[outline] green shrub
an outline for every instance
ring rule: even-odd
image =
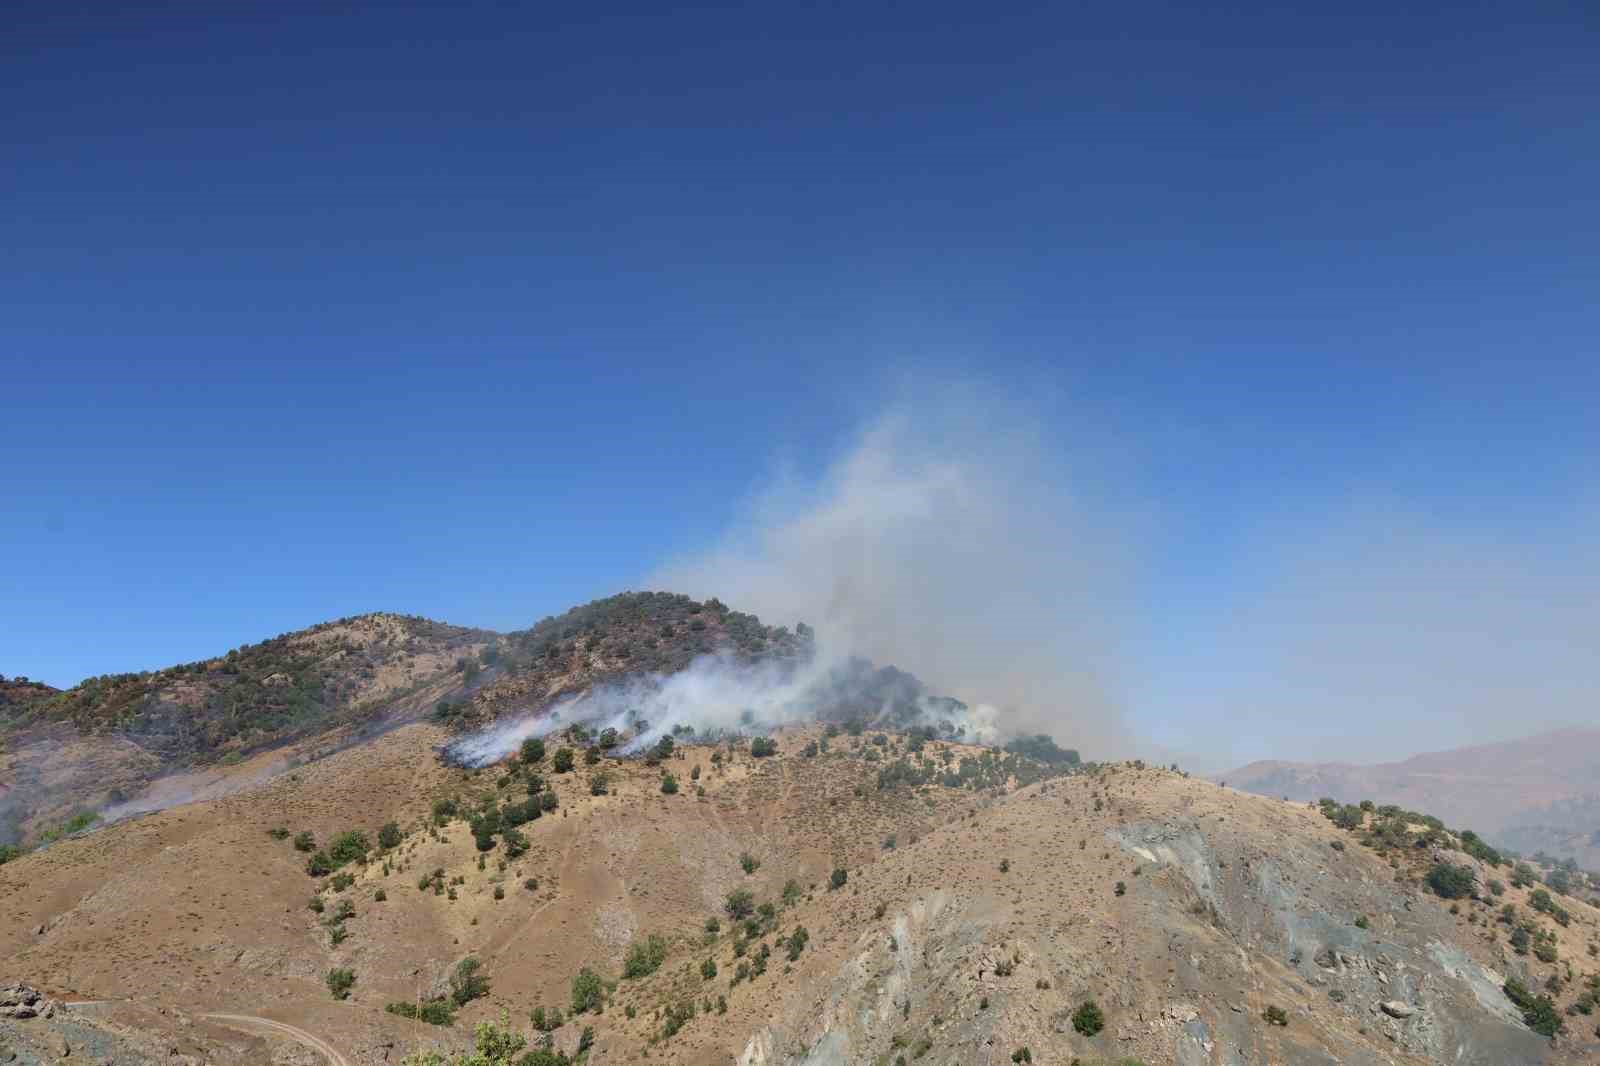
[[[623,975],[625,979],[635,979],[647,976],[655,972],[661,965],[667,955],[667,943],[664,937],[657,934],[650,934],[644,938],[635,940],[630,944],[625,959]]]
[[[660,787],[661,793],[670,795],[675,794],[679,791],[678,781],[670,772],[663,776]]]
[[[285,839],[290,835],[288,829],[281,827],[275,827],[266,832],[274,840],[281,840]]]
[[[669,1038],[679,1032],[683,1026],[695,1016],[696,1008],[693,1000],[687,1000],[668,1007],[663,1020],[662,1033],[662,1038]]]
[[[554,756],[553,765],[554,772],[558,774],[564,774],[572,771],[575,763],[575,756],[573,750],[569,747],[562,747],[557,750]]]
[[[748,852],[743,852],[739,857],[739,864],[741,868],[746,875],[751,875],[761,866],[760,862]]]
[[[365,833],[358,830],[351,830],[336,835],[327,850],[328,857],[338,867],[354,862],[364,862],[370,849],[370,843]]]
[[[1447,899],[1455,899],[1466,898],[1472,894],[1474,877],[1470,868],[1442,862],[1434,865],[1426,876],[1426,882],[1439,897]]]
[[[379,830],[378,841],[379,846],[387,850],[398,846],[403,840],[403,834],[396,822],[388,822]]]
[[[1269,1005],[1264,1009],[1263,1018],[1269,1024],[1284,1027],[1288,1026],[1288,1015],[1284,1009],[1276,1005]]]
[[[715,960],[711,957],[707,957],[702,964],[700,969],[703,979],[708,980],[714,979],[717,976],[718,970]]]
[[[307,830],[296,834],[293,840],[293,847],[297,850],[303,852],[311,852],[315,850],[315,839],[313,834]]]
[[[481,963],[474,956],[468,956],[456,964],[449,977],[450,998],[458,1006],[463,1006],[467,1003],[488,993],[490,985],[487,977],[481,971]]]
[[[350,991],[356,982],[356,976],[352,970],[344,968],[330,969],[326,976],[325,981],[333,997],[338,1000],[343,1000],[348,998]]]
[[[841,867],[833,870],[830,876],[830,888],[836,890],[843,887],[848,882],[848,871]]]
[[[564,1025],[564,1018],[559,1008],[546,1008],[542,1006],[537,1006],[530,1012],[530,1019],[535,1030],[542,1032],[552,1032]]]
[[[571,986],[571,1012],[576,1015],[592,1011],[600,1011],[603,1005],[604,986],[601,978],[587,967],[583,967],[573,979]]]
[[[317,851],[308,860],[306,866],[307,873],[313,877],[322,877],[332,873],[335,867],[328,855],[321,851]]]
[[[741,888],[729,893],[725,899],[724,908],[727,914],[736,921],[749,917],[754,911],[754,898],[750,890]]]
[[[757,758],[769,757],[777,753],[777,742],[771,738],[759,737],[751,741],[750,750],[752,757]]]
[[[782,942],[788,952],[789,962],[797,962],[809,939],[809,932],[802,926],[797,926],[786,940]]]
[[[1078,1007],[1071,1017],[1072,1024],[1075,1031],[1085,1036],[1093,1037],[1104,1028],[1104,1017],[1102,1012],[1095,1001],[1089,1000]]]
[[[1522,1013],[1524,1022],[1534,1031],[1548,1037],[1554,1037],[1565,1025],[1551,998],[1545,995],[1534,996],[1518,979],[1512,978],[1505,982],[1503,989],[1507,997]]]
[[[419,1020],[437,1026],[449,1026],[453,1024],[455,1008],[451,1002],[445,999],[424,1000],[420,1005],[410,1002],[392,1002],[386,1005],[385,1011],[403,1017]]]

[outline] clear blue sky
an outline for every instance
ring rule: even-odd
[[[92,673],[162,666],[337,615],[386,608],[507,629],[620,587],[717,538],[777,458],[821,465],[893,385],[926,370],[1021,384],[1041,408],[1094,427],[1135,507],[1155,515],[1136,609],[1147,684],[1178,691],[1195,677],[1188,625],[1221,588],[1250,577],[1252,537],[1347,495],[1397,494],[1432,519],[1500,537],[1498,522],[1559,528],[1593,484],[1600,357],[1600,23],[1593,4],[841,4],[835,5],[189,4],[82,7],[9,4],[0,53],[0,671],[66,684]]]

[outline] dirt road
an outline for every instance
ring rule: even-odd
[[[329,1044],[309,1032],[288,1024],[261,1017],[219,1013],[208,1013],[200,1016],[237,1028],[270,1030],[286,1036],[320,1053],[331,1066],[351,1066],[344,1056]]]

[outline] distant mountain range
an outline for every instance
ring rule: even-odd
[[[1230,785],[1255,793],[1312,801],[1327,796],[1346,803],[1368,798],[1378,803],[1392,803],[1436,815],[1452,826],[1471,827],[1495,843],[1528,854],[1541,850],[1553,856],[1575,859],[1587,869],[1600,868],[1600,728],[1573,728],[1518,740],[1421,754],[1399,762],[1371,764],[1258,761],[1218,776]]]

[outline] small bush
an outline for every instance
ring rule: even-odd
[[[769,757],[777,753],[777,743],[770,738],[758,737],[751,741],[750,750],[752,757],[757,758]]]
[[[343,968],[330,969],[324,980],[333,997],[338,1000],[348,999],[351,990],[356,982],[356,976],[352,970]]]
[[[522,761],[526,764],[538,764],[544,760],[546,752],[544,740],[535,738],[528,738],[521,743],[520,754]]]
[[[303,831],[295,835],[293,842],[293,847],[297,850],[303,852],[311,852],[315,850],[315,839],[313,834],[308,831]]]
[[[679,790],[679,785],[677,780],[672,774],[668,773],[663,776],[660,787],[661,793],[669,795],[677,794]]]
[[[1288,1015],[1284,1009],[1276,1005],[1269,1005],[1264,1009],[1263,1018],[1269,1024],[1284,1027],[1288,1026]]]
[[[450,997],[457,1006],[463,1006],[467,1003],[488,993],[490,985],[487,977],[481,971],[481,963],[474,956],[468,956],[457,963],[449,977]]]
[[[275,840],[281,840],[285,839],[290,835],[288,829],[281,827],[275,827],[267,831],[269,837]]]
[[[575,764],[575,755],[573,749],[563,746],[556,751],[553,761],[553,771],[558,774],[564,774],[572,771]]]
[[[380,829],[378,835],[378,843],[380,847],[387,850],[398,846],[403,841],[403,834],[396,822],[388,822]]]
[[[1507,997],[1522,1013],[1524,1022],[1534,1031],[1544,1036],[1553,1037],[1565,1026],[1550,997],[1545,995],[1534,996],[1518,979],[1513,978],[1506,981],[1503,989]]]
[[[1430,888],[1440,897],[1446,899],[1461,899],[1472,895],[1474,876],[1469,868],[1442,862],[1434,865],[1427,874],[1426,881]]]
[[[598,1012],[602,1008],[604,991],[602,979],[587,967],[583,967],[573,979],[571,986],[571,1012],[576,1015],[592,1011]]]
[[[1104,1017],[1102,1012],[1095,1001],[1089,1000],[1082,1004],[1073,1014],[1071,1019],[1074,1030],[1082,1035],[1092,1037],[1101,1031],[1104,1027]]]
[[[658,970],[667,955],[667,944],[665,939],[657,934],[651,934],[644,938],[633,941],[630,945],[625,958],[623,975],[625,979],[635,979],[647,976]]]
[[[725,899],[724,908],[729,917],[737,921],[749,917],[754,911],[754,896],[748,889],[738,889],[729,893]]]
[[[386,1005],[385,1010],[389,1013],[439,1026],[449,1026],[453,1024],[455,1007],[447,1000],[443,999],[425,1000],[419,1005],[412,1002],[392,1002]]]
[[[751,875],[761,866],[760,862],[748,852],[743,852],[739,857],[739,864],[741,868],[746,875]]]
[[[714,979],[717,975],[718,969],[714,958],[708,957],[704,961],[700,969],[701,973],[703,979],[708,980]]]
[[[830,876],[830,885],[831,889],[836,890],[843,887],[848,882],[848,871],[841,867],[833,870]]]

